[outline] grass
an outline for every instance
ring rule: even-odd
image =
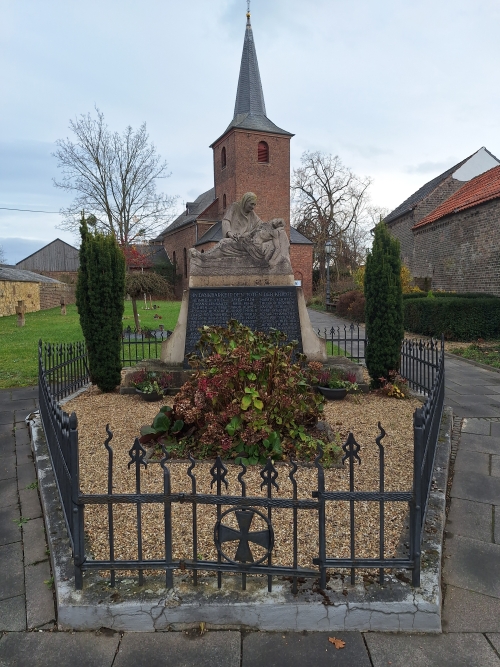
[[[475,343],[465,347],[455,348],[451,348],[450,352],[468,359],[491,366],[496,368],[500,368],[500,342],[494,341],[496,342],[482,343],[481,344]]]
[[[31,386],[37,384],[37,359],[38,341],[40,337],[44,342],[69,343],[84,340],[75,305],[68,305],[66,316],[61,316],[60,307],[26,314],[26,326],[17,328],[17,315],[0,317],[0,388]],[[157,301],[159,308],[155,310],[144,310],[144,304],[137,303],[142,327],[157,328],[160,323],[167,329],[173,330],[177,321],[180,308],[180,302]],[[134,328],[131,301],[125,301],[124,328],[129,325]],[[161,316],[161,319],[154,320],[154,314]]]
[[[346,358],[351,358],[351,355],[345,350],[332,343],[332,342],[327,340],[326,347],[327,355],[336,357],[341,356],[348,357]]]

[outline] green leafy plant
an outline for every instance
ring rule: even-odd
[[[350,373],[338,368],[331,368],[322,370],[318,374],[314,373],[310,376],[313,383],[323,387],[327,387],[332,389],[337,388],[348,389],[346,390],[354,392],[358,390],[358,386],[356,382],[356,377],[354,373]]]
[[[33,490],[38,488],[38,483],[39,482],[35,481],[25,487],[26,490]]]
[[[167,452],[179,454],[185,453],[183,447],[179,446],[178,437],[184,427],[184,423],[181,419],[176,419],[172,407],[167,405],[161,407],[159,412],[155,417],[152,424],[143,426],[140,430],[141,436],[139,441],[148,448],[146,460],[148,460],[157,452],[161,452],[163,446]]]
[[[131,379],[131,384],[142,392],[149,393],[163,393],[172,383],[172,375],[167,373],[161,373],[153,371],[139,370],[132,374]]]
[[[16,524],[18,527],[22,527],[22,525],[26,524],[29,520],[29,518],[21,517],[18,519],[13,520]]]
[[[53,589],[54,585],[54,578],[53,576],[48,579],[49,580],[44,580],[44,582],[43,582],[49,589]]]
[[[268,335],[254,331],[232,320],[227,327],[202,327],[196,353],[188,359],[195,372],[176,397],[169,419],[178,425],[168,445],[174,453],[191,451],[198,458],[221,456],[246,465],[265,462],[268,457],[278,460],[291,456],[303,459],[302,446],[308,439],[307,430],[315,426],[323,408],[323,398],[314,392],[310,384],[304,356],[297,353],[297,342],[288,343],[284,334],[274,331]],[[156,433],[140,430],[143,437],[156,437]]]
[[[380,385],[379,392],[390,397],[401,399],[410,398],[411,394],[408,386],[408,382],[400,375],[394,371],[390,371],[387,378],[383,377],[380,378]]]

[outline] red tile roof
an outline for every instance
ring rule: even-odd
[[[433,211],[416,224],[411,229],[418,229],[439,219],[447,215],[464,210],[493,199],[500,198],[500,166],[491,169],[466,183],[455,193]]]

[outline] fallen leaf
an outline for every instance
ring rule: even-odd
[[[203,636],[207,631],[206,627],[206,623],[205,622],[201,622],[199,625],[200,631],[200,635]]]
[[[332,637],[328,637],[328,641],[334,645],[336,649],[343,649],[345,646],[345,641],[342,640],[338,638]]]

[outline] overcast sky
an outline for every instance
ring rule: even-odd
[[[68,120],[99,107],[112,131],[146,122],[150,137],[169,164],[171,177],[159,183],[159,189],[179,196],[179,208],[213,185],[211,142],[218,138],[232,119],[246,19],[246,0],[88,0],[84,3],[65,0],[0,0],[0,242],[10,263],[16,262],[58,236],[73,244],[74,236],[56,228],[60,215],[6,211],[3,207],[57,211],[68,202],[67,195],[52,186],[52,178],[57,176],[54,141],[70,136]],[[251,0],[253,29],[268,117],[279,126],[295,134],[292,143],[292,168],[297,166],[304,150],[318,150],[338,155],[356,173],[373,177],[372,203],[392,209],[424,183],[483,146],[500,155],[499,95],[500,2],[493,0]]]

